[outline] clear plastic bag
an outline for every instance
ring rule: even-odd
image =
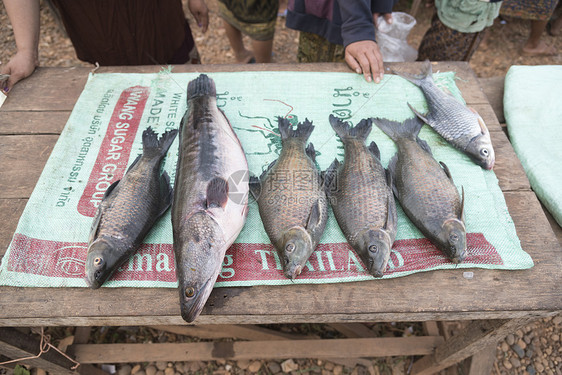
[[[384,62],[400,62],[415,61],[418,55],[417,50],[410,46],[407,42],[407,36],[416,23],[415,18],[407,13],[399,12],[392,12],[393,20],[392,24],[388,24],[385,20],[383,16],[379,16],[378,20],[378,29],[375,29],[377,42],[379,46]]]

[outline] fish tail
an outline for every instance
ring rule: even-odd
[[[359,122],[355,127],[351,126],[350,123],[344,121],[330,114],[329,120],[331,125],[334,130],[342,140],[346,137],[354,137],[364,141],[366,140],[372,129],[372,119],[364,119]]]
[[[298,123],[296,129],[293,128],[289,120],[285,118],[278,117],[278,125],[282,141],[289,138],[299,138],[306,142],[314,129],[314,127],[311,122],[307,119],[302,123]]]
[[[165,156],[174,140],[178,132],[177,128],[166,132],[158,140],[158,136],[150,126],[143,133],[142,137],[143,145],[143,154],[150,158],[154,158],[161,159]]]
[[[393,73],[405,79],[418,86],[425,80],[432,80],[432,71],[431,64],[429,60],[425,60],[423,64],[421,74],[413,74],[401,72],[396,71],[392,70]]]
[[[187,100],[203,96],[216,96],[216,87],[214,81],[209,77],[205,74],[201,74],[200,76],[193,80],[188,83],[187,92]]]
[[[399,139],[403,138],[407,138],[417,140],[417,137],[423,125],[423,123],[417,117],[413,117],[406,120],[402,123],[382,118],[372,118],[373,122],[387,135],[395,142]]]

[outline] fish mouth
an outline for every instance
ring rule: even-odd
[[[466,255],[466,251],[462,251],[464,252],[458,253],[453,252],[450,258],[452,262],[452,263],[457,264],[461,263],[464,259]]]
[[[100,277],[100,276],[103,271],[99,270],[94,271],[96,272],[87,272],[86,275],[85,280],[87,285],[92,289],[96,289],[100,288],[107,278],[107,277],[104,278]]]
[[[205,283],[193,297],[186,297],[186,289],[191,287],[180,287],[179,289],[181,306],[181,315],[184,320],[189,323],[193,322],[197,318],[201,312],[213,288],[214,283],[211,282],[211,279],[208,279]]]
[[[302,268],[304,268],[300,265],[292,264],[287,267],[285,274],[286,277],[291,279],[292,280],[299,276],[302,271]]]

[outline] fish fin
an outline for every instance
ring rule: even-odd
[[[377,145],[373,140],[368,147],[368,149],[373,156],[375,156],[380,162],[380,151]]]
[[[316,152],[313,144],[311,143],[309,143],[306,148],[305,151],[306,153],[310,158],[314,163],[316,160]]]
[[[101,221],[102,213],[103,209],[101,205],[101,204],[99,205],[97,209],[91,226],[89,235],[88,244],[91,244],[96,238],[98,233],[99,225]]]
[[[261,174],[259,178],[261,180],[263,180],[268,172],[271,170],[277,161],[277,159],[273,161],[267,166],[267,167]]]
[[[138,163],[142,156],[142,154],[139,154],[130,166],[128,167],[126,172],[128,172]]]
[[[461,200],[461,211],[459,216],[458,219],[464,223],[465,223],[465,214],[464,210],[465,206],[465,195],[464,186],[461,186],[462,193]]]
[[[116,180],[118,181],[114,181],[106,190],[103,197],[102,196],[102,201],[108,197],[109,197],[111,193],[117,186],[121,180]],[[138,161],[138,158],[137,159]]]
[[[160,180],[161,210],[157,216],[161,216],[171,205],[173,197],[173,190],[170,184],[170,178],[167,172],[165,171],[161,174]]]
[[[396,153],[391,159],[386,170],[386,175],[387,183],[392,189],[395,195],[398,197],[398,193],[395,184],[394,179],[398,157],[398,153]]]
[[[329,121],[332,127],[342,141],[346,137],[354,137],[363,141],[365,141],[370,133],[372,129],[372,119],[363,119],[354,127],[350,125],[350,123],[344,121],[332,115],[329,116]]]
[[[205,74],[201,74],[200,76],[188,83],[187,92],[187,100],[203,96],[216,96],[216,87],[214,81],[209,77]]]
[[[330,195],[331,192],[335,192],[337,189],[337,171],[340,165],[339,160],[335,159],[331,164],[326,171],[323,172],[323,179],[324,189],[327,195]]]
[[[429,154],[433,156],[431,149],[429,145],[426,141],[419,138],[416,138],[416,141],[421,148],[425,151],[429,153]]]
[[[425,123],[429,124],[429,121],[427,117],[423,115],[418,111],[409,103],[407,103],[407,104],[414,114]]]
[[[305,228],[309,233],[316,233],[325,223],[323,219],[323,215],[322,211],[321,204],[322,199],[318,199],[312,206]]]
[[[422,66],[422,70],[420,74],[414,74],[399,72],[392,69],[391,68],[391,72],[409,81],[417,86],[420,86],[423,80],[432,79],[432,71],[431,64],[429,60],[425,60]]]
[[[143,155],[151,159],[154,158],[162,159],[166,154],[169,148],[173,142],[178,132],[177,129],[170,130],[164,133],[159,139],[157,134],[153,130],[150,126],[144,130],[142,135],[143,151]]]
[[[445,163],[441,161],[439,161],[439,163],[442,167],[448,178],[452,181],[453,181],[453,179],[449,169]]]
[[[389,190],[387,197],[387,215],[385,223],[383,229],[388,230],[394,228],[396,228],[397,224],[397,217],[395,211],[395,207],[393,204],[392,194],[393,194],[391,190]]]
[[[228,200],[228,182],[224,179],[220,177],[215,177],[208,183],[206,193],[206,202],[207,208],[216,207],[225,207]]]
[[[306,141],[314,129],[312,122],[307,119],[302,123],[298,123],[297,128],[293,129],[292,125],[288,119],[282,117],[278,117],[278,126],[282,140],[290,138],[300,138]]]
[[[257,201],[261,193],[261,182],[259,178],[255,176],[250,176],[249,183],[249,188],[250,192],[255,200]]]
[[[396,142],[398,139],[403,138],[416,139],[424,123],[417,118],[418,117],[414,117],[406,120],[402,123],[382,118],[372,118],[373,122],[388,136]]]
[[[489,134],[489,131],[482,118],[479,114],[477,114],[478,118],[477,117],[478,123],[479,125],[481,130],[481,134],[484,135]]]

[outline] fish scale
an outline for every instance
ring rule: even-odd
[[[353,127],[334,116],[330,116],[330,123],[344,144],[344,161],[341,165],[336,159],[326,172],[325,182],[327,194],[337,221],[349,244],[353,247],[360,257],[368,270],[373,276],[381,277],[385,271],[397,230],[396,221],[396,208],[386,172],[380,161],[380,154],[374,142],[367,148],[365,141],[372,128],[371,120],[362,120],[357,126]]]
[[[290,122],[286,119],[279,117],[278,124],[282,141],[282,149],[279,157],[260,177],[251,179],[250,188],[257,201],[261,218],[267,234],[282,259],[285,276],[292,279],[299,275],[308,259],[318,244],[325,228],[328,214],[326,196],[322,187],[320,173],[314,163],[315,152],[311,144],[305,148],[307,140],[314,128],[311,122],[307,120],[303,123],[299,123],[296,129],[292,129]]]
[[[160,165],[170,146],[177,134],[177,130],[172,130],[163,134],[159,141],[155,132],[149,127],[143,133],[143,153],[131,165],[121,180],[114,182],[107,190],[96,212],[90,235],[86,263],[86,283],[93,288],[99,288],[113,273],[141,244],[144,238],[155,222],[167,209],[171,203],[172,190],[169,184],[169,178],[166,172],[160,175]]]
[[[409,107],[417,116],[431,127],[453,146],[464,153],[480,166],[486,169],[492,169],[495,162],[495,154],[489,132],[481,116],[474,110],[466,106],[451,95],[444,92],[434,83],[432,76],[431,63],[425,60],[421,75],[414,75],[397,72],[393,72],[421,88],[428,104],[429,112],[423,115],[408,103]]]
[[[396,143],[398,150],[389,163],[388,167],[393,177],[393,190],[406,214],[414,224],[436,247],[442,251],[455,263],[459,263],[464,259],[466,251],[466,228],[464,222],[464,190],[462,200],[445,163],[438,163],[433,157],[430,149],[426,142],[417,137],[423,123],[416,118],[406,120],[403,124],[383,119],[373,119],[376,125]]]
[[[226,251],[235,240],[241,231],[247,217],[248,165],[243,149],[230,123],[223,112],[217,107],[216,90],[214,80],[202,73],[199,77],[189,82],[187,92],[187,110],[181,121],[179,148],[172,213],[173,244],[181,314],[183,319],[188,322],[194,321],[201,312],[211,292],[222,267]]]

